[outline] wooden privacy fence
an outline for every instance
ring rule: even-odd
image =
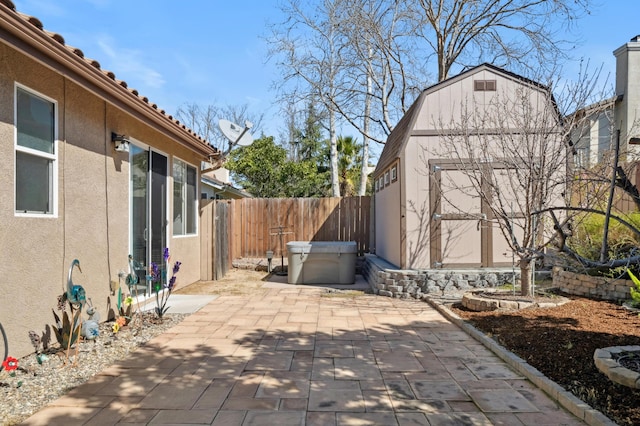
[[[364,197],[272,199],[260,198],[231,200],[231,253],[233,258],[248,257],[264,258],[267,250],[273,251],[276,256],[286,255],[286,243],[290,241],[356,241],[359,256],[369,251],[371,230],[371,197]],[[282,231],[282,245],[280,239],[280,231]]]
[[[275,257],[287,256],[286,245],[288,241],[356,241],[359,256],[369,251],[371,231],[371,197],[365,197],[276,199],[268,198],[249,198],[233,200],[203,200],[201,207],[201,280],[214,280],[224,277],[234,258],[265,258],[268,250],[273,251]]]
[[[217,280],[223,278],[231,265],[229,229],[230,217],[230,206],[228,202],[221,201],[215,202],[212,200],[202,200],[200,215],[201,253],[201,280]]]

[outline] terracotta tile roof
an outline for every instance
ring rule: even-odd
[[[206,156],[219,154],[219,151],[212,146],[204,139],[178,120],[161,109],[154,103],[150,102],[148,98],[140,95],[136,89],[130,88],[125,81],[117,79],[113,71],[103,70],[97,60],[86,58],[81,49],[66,44],[64,38],[59,34],[45,30],[41,21],[37,18],[17,11],[15,6],[11,0],[0,0],[0,31],[9,20],[1,19],[3,14],[8,18],[15,18],[17,23],[25,26],[21,29],[28,29],[27,23],[36,28],[45,37],[56,42],[61,51],[56,52],[62,56],[64,51],[71,53],[76,62],[89,66],[103,76],[99,77],[86,68],[80,70],[84,76],[97,83],[104,83],[95,79],[98,78],[109,81],[110,89],[114,94],[119,95],[121,99],[133,106],[152,110],[151,114],[158,115],[161,121],[166,121],[164,128],[178,135],[182,142]],[[66,66],[60,57],[60,64]],[[128,97],[122,97],[123,90]],[[51,51],[45,52],[51,56]],[[7,31],[10,26],[7,24]]]

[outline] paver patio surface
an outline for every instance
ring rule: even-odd
[[[31,425],[198,424],[235,425],[579,425],[584,423],[566,411],[530,382],[513,371],[495,355],[424,302],[367,295],[350,297],[318,287],[279,285],[249,296],[220,296],[189,316],[180,324],[113,366],[30,417],[24,424]]]

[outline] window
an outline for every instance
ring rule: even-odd
[[[375,181],[375,191],[378,192],[379,188],[379,183],[377,179]]]
[[[396,181],[397,179],[397,166],[393,166],[391,169],[391,181],[392,183]]]
[[[384,187],[384,179],[382,175],[379,179],[379,188],[381,191]]]
[[[384,175],[384,182],[385,186],[389,185],[390,181],[389,180],[389,171],[387,170]]]
[[[174,158],[173,169],[173,235],[180,235],[195,234],[197,221],[196,217],[197,187],[196,183],[197,171],[195,167],[191,166],[180,160]]]
[[[19,214],[55,215],[56,211],[57,167],[57,150],[56,103],[32,92],[23,87],[16,85],[15,100],[15,124],[16,130],[15,153],[15,211]]]
[[[474,91],[496,91],[496,80],[474,80]]]

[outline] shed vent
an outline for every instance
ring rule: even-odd
[[[474,91],[496,91],[496,80],[474,80]]]

